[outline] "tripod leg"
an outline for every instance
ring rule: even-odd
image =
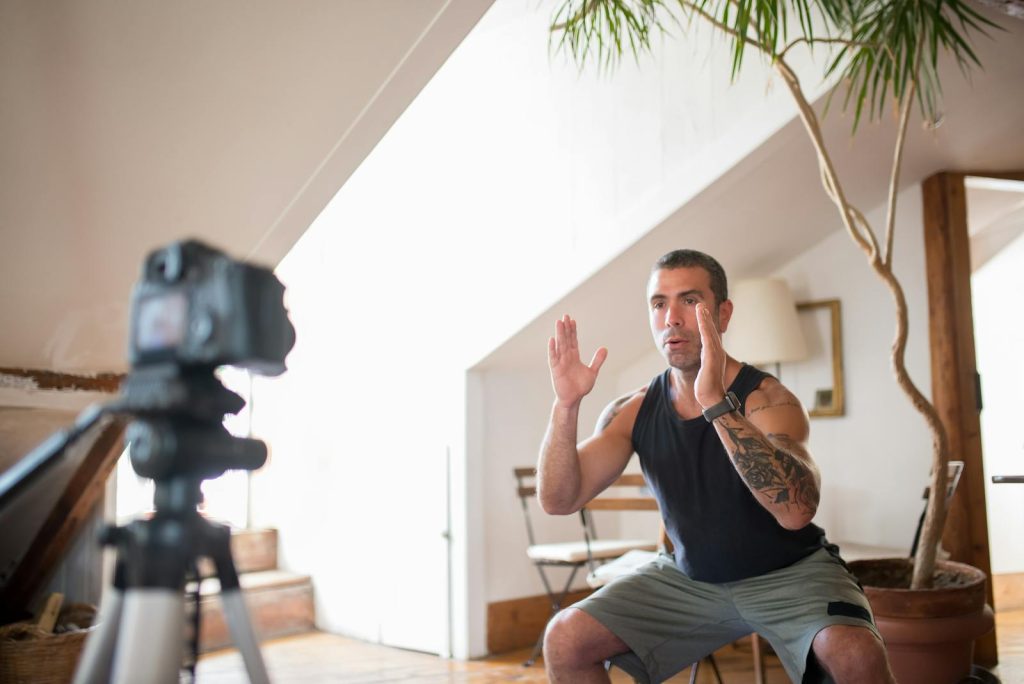
[[[229,532],[225,531],[223,535],[214,542],[215,548],[212,556],[216,566],[221,588],[221,597],[225,615],[232,637],[243,658],[251,684],[269,684],[269,678],[259,648],[257,639],[248,616],[248,612],[241,589],[236,569],[231,556]]]
[[[96,629],[89,635],[76,669],[73,684],[105,684],[110,681],[113,657],[118,635],[118,629],[122,614],[124,592],[119,588],[111,587],[102,599],[96,622]]]
[[[177,684],[182,656],[182,639],[185,628],[185,621],[183,597],[179,591],[158,588],[128,589],[125,595],[121,629],[121,641],[115,655],[112,681],[116,684],[131,684],[141,682],[156,684]]]
[[[226,618],[234,641],[242,656],[252,684],[269,684],[269,678],[258,646],[258,642],[248,617],[248,613],[243,595],[240,588],[228,591],[222,591],[221,595]]]

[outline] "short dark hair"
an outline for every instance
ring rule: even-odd
[[[672,269],[696,267],[701,267],[709,274],[711,289],[718,306],[728,298],[728,290],[726,274],[720,263],[709,255],[692,249],[678,249],[665,254],[657,260],[652,271],[662,269]]]

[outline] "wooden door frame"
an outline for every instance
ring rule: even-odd
[[[940,172],[922,182],[924,233],[928,290],[932,394],[933,401],[948,432],[952,457],[965,462],[964,472],[951,504],[943,536],[943,545],[953,559],[978,567],[991,577],[991,567],[981,440],[971,287],[971,271],[965,184],[965,176],[977,176],[1024,181],[1024,172]],[[999,661],[994,630],[976,643],[975,660],[984,666],[993,666]],[[993,602],[992,585],[989,581],[987,590],[989,604]]]

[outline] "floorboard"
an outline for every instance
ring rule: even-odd
[[[464,662],[444,659],[431,655],[391,648],[319,632],[269,641],[263,645],[262,651],[273,681],[300,684],[340,683],[347,684],[380,684],[388,682],[461,683],[514,682],[547,682],[541,662],[526,669],[521,664],[528,655],[529,649],[475,661]],[[996,671],[1004,684],[1024,683],[1024,610],[999,612],[996,617],[1000,665]],[[236,651],[228,650],[205,655],[200,661],[197,673],[198,684],[244,684],[248,682],[241,659]],[[749,644],[741,643],[723,648],[715,654],[725,684],[748,684],[754,680]],[[766,658],[766,684],[785,684],[789,682],[776,657],[769,654]],[[712,684],[714,677],[709,667],[702,666],[698,679],[699,684]],[[626,684],[632,679],[614,669],[611,681]],[[689,682],[689,672],[685,671],[668,681],[675,683]]]

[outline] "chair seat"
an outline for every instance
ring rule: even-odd
[[[576,542],[556,543],[535,545],[527,547],[527,556],[534,561],[540,561],[574,563],[584,562],[588,559],[586,542]],[[590,541],[590,554],[593,559],[600,560],[621,556],[628,551],[636,549],[651,551],[657,549],[657,542],[652,540],[634,539],[602,539]]]

